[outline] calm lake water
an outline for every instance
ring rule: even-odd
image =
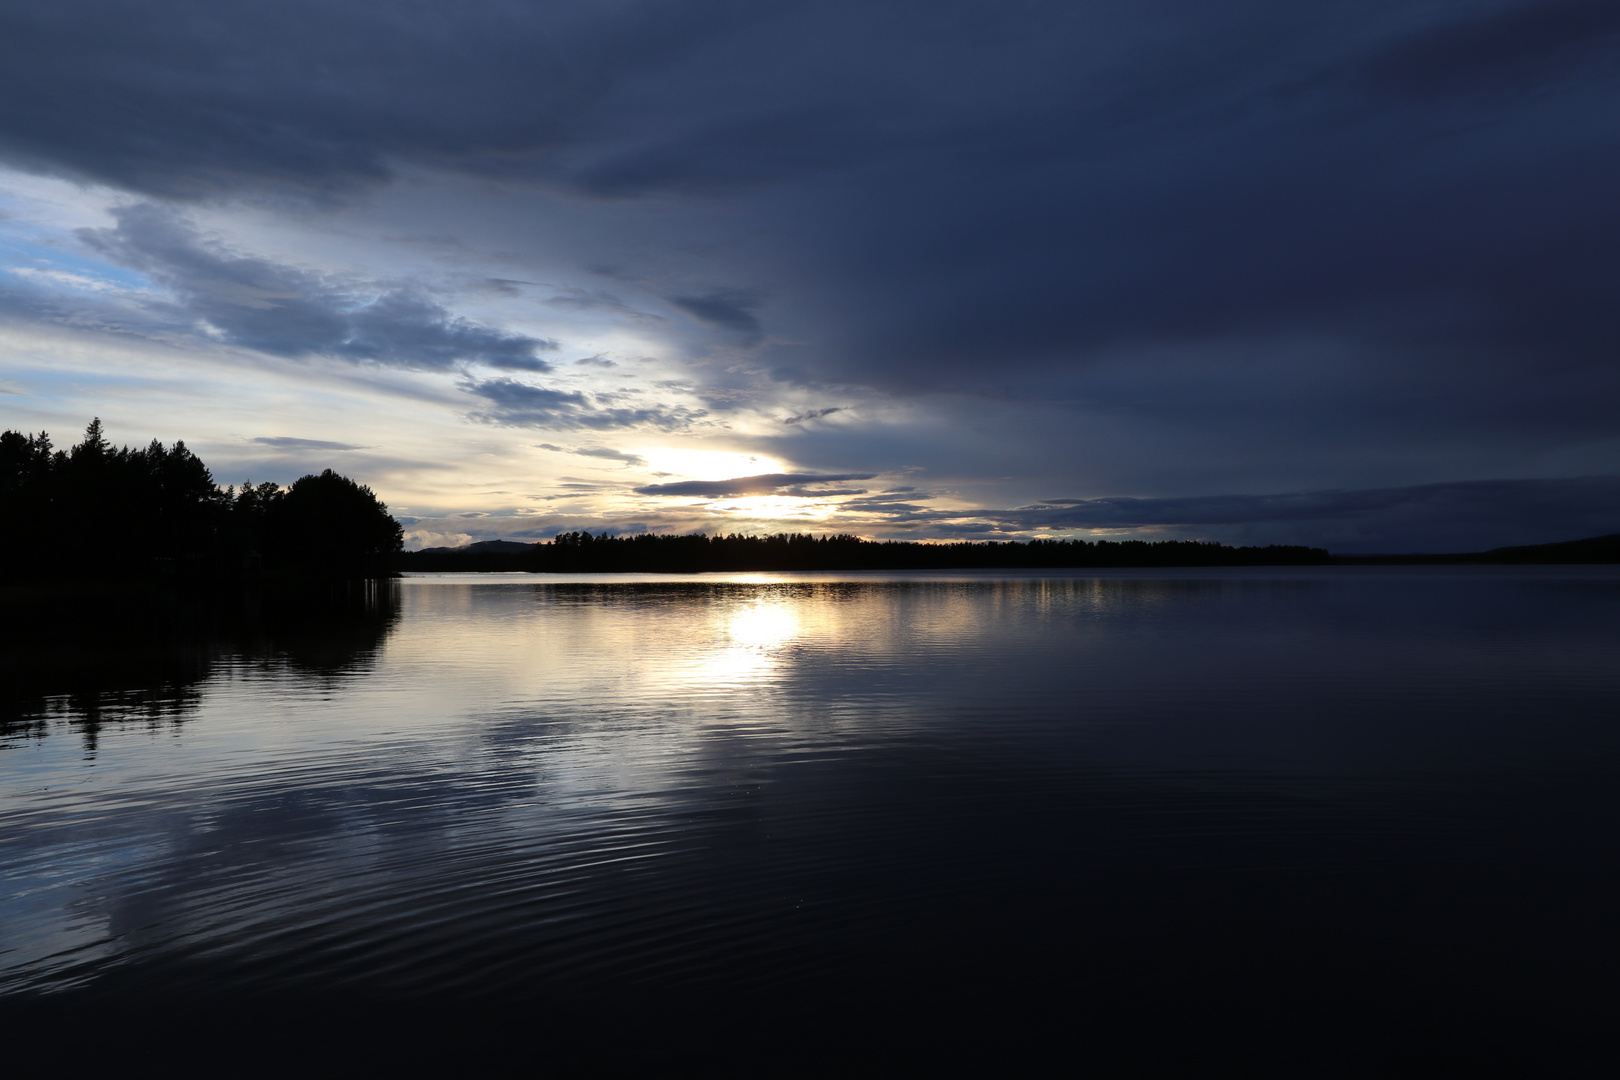
[[[62,674],[11,695],[0,739],[0,996],[41,1021],[92,1008],[276,1002],[291,1008],[523,1016],[552,1053],[711,1059],[745,1043],[788,1063],[866,1045],[909,1058],[1051,1053],[1144,1075],[1267,1066],[1304,1072],[1612,1074],[1620,992],[1620,575],[1607,568],[1344,568],[1097,573],[616,576],[422,575],[374,591],[357,610],[100,650],[18,639],[9,671]]]

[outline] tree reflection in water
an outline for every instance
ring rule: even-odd
[[[224,664],[274,666],[326,683],[365,673],[400,617],[399,588],[391,579],[236,589],[181,591],[142,587],[91,586],[43,589],[7,596],[0,605],[6,647],[0,651],[0,745],[20,739],[40,738],[65,725],[82,735],[87,753],[94,753],[104,724],[145,723],[154,727],[183,724],[199,705],[204,684]]]

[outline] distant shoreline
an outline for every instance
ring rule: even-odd
[[[934,544],[905,541],[868,541],[853,537],[776,536],[772,537],[640,535],[621,537],[572,532],[549,542],[484,541],[455,549],[431,549],[399,555],[399,569],[414,572],[659,573],[827,571],[1117,569],[1363,565],[1602,565],[1620,563],[1620,534],[1551,544],[1507,547],[1478,552],[1353,555],[1335,555],[1324,549],[1299,546],[1237,547],[1199,541],[1081,541],[1051,540]]]

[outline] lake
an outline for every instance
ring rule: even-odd
[[[1611,1074],[1620,991],[1620,572],[1602,567],[1334,567],[1003,574],[422,575],[374,587],[342,610],[250,616],[184,633],[185,612],[119,629],[110,644],[15,636],[0,748],[0,994],[15,1018],[80,1030],[123,1015],[129,1039],[186,1015],[241,1034],[272,1014],[331,1036],[417,1045],[429,1029],[529,1040],[544,1061],[596,1064],[702,1062],[771,1073],[819,1063],[1050,1059],[1135,1075],[1270,1071],[1320,1075]]]

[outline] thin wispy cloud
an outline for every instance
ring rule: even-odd
[[[550,451],[622,463],[627,467],[641,467],[648,463],[642,456],[605,447],[593,446],[570,448],[542,442],[538,447]]]
[[[642,486],[635,489],[638,494],[657,496],[682,497],[700,496],[712,498],[780,494],[803,494],[808,492],[825,496],[859,494],[865,492],[848,490],[813,491],[810,485],[872,479],[875,473],[829,474],[798,473],[794,474],[765,474],[720,480],[692,480]]]
[[[276,436],[277,437],[255,437],[252,442],[271,447],[278,450],[303,451],[336,451],[340,452],[367,449],[367,447],[339,442],[301,438]]]

